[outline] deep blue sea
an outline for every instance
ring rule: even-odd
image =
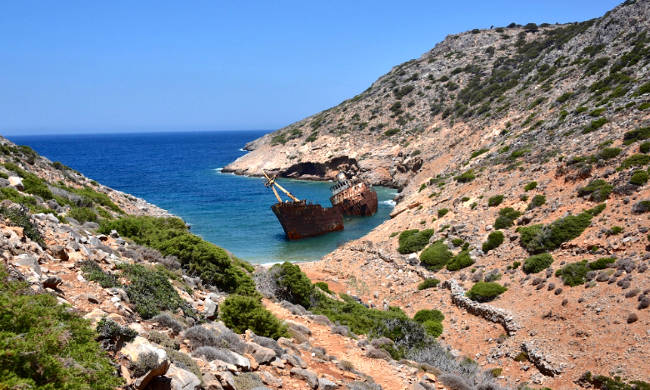
[[[59,161],[108,186],[140,197],[181,217],[190,224],[193,232],[253,263],[316,260],[347,241],[361,237],[386,219],[391,210],[395,190],[376,186],[380,202],[378,212],[374,217],[360,218],[346,218],[344,231],[331,233],[323,236],[296,241],[286,241],[282,228],[270,208],[276,201],[272,191],[265,187],[262,179],[220,173],[219,169],[245,153],[241,148],[248,142],[263,135],[267,131],[220,131],[208,132],[72,135],[7,136],[14,143],[28,145],[52,161]],[[329,206],[329,183],[291,180],[278,181],[299,198]]]

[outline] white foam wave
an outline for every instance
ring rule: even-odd
[[[395,207],[396,203],[394,200],[386,200],[379,203],[386,205],[387,205],[391,207]]]
[[[224,167],[221,167],[214,169],[218,172],[222,172],[223,168]]]
[[[247,152],[245,149],[241,148],[237,149],[242,152]]]

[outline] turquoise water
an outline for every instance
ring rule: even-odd
[[[247,142],[264,135],[266,131],[225,131],[219,132],[32,136],[20,136],[6,137],[19,144],[26,144],[53,161],[59,161],[108,186],[141,197],[181,217],[191,225],[193,232],[247,260],[256,263],[284,261],[305,261],[318,259],[347,241],[361,237],[386,219],[392,208],[393,189],[376,187],[380,203],[377,215],[365,218],[346,218],[344,231],[297,241],[286,241],[282,228],[270,208],[276,200],[271,190],[265,187],[262,179],[221,173],[218,169],[246,153],[241,149]],[[329,206],[330,183],[280,179],[281,184],[299,198]]]

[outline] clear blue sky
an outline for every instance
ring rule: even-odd
[[[0,4],[0,134],[133,131],[275,129],[331,106],[362,91],[394,65],[419,56],[450,34],[472,29],[506,25],[510,23],[580,21],[600,16],[620,2],[612,0],[380,1],[174,1],[58,1],[2,0]]]

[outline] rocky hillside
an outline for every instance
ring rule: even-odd
[[[455,388],[457,384],[485,389],[502,389],[494,374],[449,352],[449,346],[436,340],[444,328],[444,316],[438,310],[424,310],[411,317],[398,307],[375,308],[348,294],[334,294],[326,283],[313,284],[298,267],[287,263],[268,268],[255,267],[190,233],[183,221],[141,199],[110,189],[57,162],[44,159],[27,146],[18,146],[0,137],[0,315],[0,389],[209,389],[213,390],[314,389],[326,390],[429,389]]]
[[[357,295],[372,307],[399,306],[410,316],[422,309],[440,310],[446,319],[441,338],[459,356],[468,356],[483,369],[494,369],[510,387],[539,386],[556,389],[586,387],[615,388],[613,382],[595,376],[619,377],[626,381],[649,381],[650,320],[649,233],[650,190],[648,180],[650,161],[650,1],[627,1],[600,18],[570,25],[516,25],[449,36],[424,56],[396,67],[363,93],[334,107],[246,145],[250,152],[227,167],[233,173],[257,175],[262,168],[289,177],[328,179],[342,169],[356,171],[372,183],[395,186],[403,189],[391,218],[362,239],[347,244],[317,262],[300,266],[311,279],[327,282],[333,291]],[[644,388],[642,383],[621,388]]]
[[[420,57],[397,66],[370,86],[366,91],[334,107],[302,120],[252,142],[245,147],[251,151],[223,169],[237,174],[260,175],[262,169],[278,172],[283,176],[313,179],[330,179],[338,169],[356,170],[371,183],[403,187],[425,166],[449,153],[456,158],[448,163],[448,173],[461,169],[474,154],[489,151],[493,154],[501,148],[528,150],[528,157],[541,159],[550,154],[557,154],[571,143],[586,149],[592,140],[619,127],[632,127],[648,115],[648,93],[650,77],[648,71],[650,7],[648,1],[627,1],[600,18],[567,25],[530,24],[471,31],[450,36]]]

